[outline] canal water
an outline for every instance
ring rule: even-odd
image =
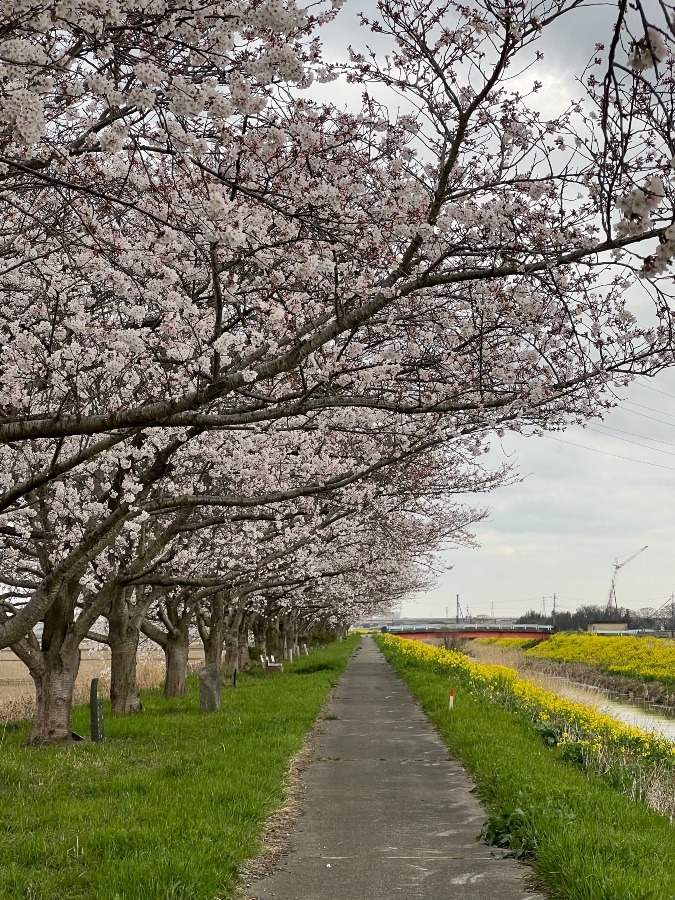
[[[540,677],[531,670],[521,671],[521,676],[563,696],[593,708],[618,720],[664,737],[675,742],[675,718],[660,714],[644,709],[642,705],[620,702],[609,698],[600,691],[558,676],[545,675]]]
[[[657,710],[651,709],[639,701],[631,702],[622,698],[618,700],[607,695],[599,688],[570,680],[564,677],[538,671],[522,664],[518,654],[490,646],[483,647],[479,645],[472,648],[471,656],[478,662],[485,664],[500,664],[517,670],[521,678],[529,681],[545,689],[595,709],[617,720],[661,736],[675,743],[675,716],[669,715],[666,710],[663,715]]]

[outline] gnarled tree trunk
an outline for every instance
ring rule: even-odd
[[[267,626],[265,617],[258,615],[254,617],[251,625],[254,635],[255,646],[258,647],[263,654],[267,656]]]
[[[75,604],[79,589],[78,581],[74,580],[51,605],[44,617],[41,645],[34,638],[29,653],[29,658],[22,657],[27,664],[36,689],[36,700],[32,729],[28,741],[29,745],[71,743],[72,739],[71,719],[74,689],[80,663],[80,646],[81,637],[77,632],[73,619]]]
[[[236,607],[231,609],[226,621],[224,642],[225,650],[225,671],[227,675],[233,675],[235,669],[239,670],[240,634],[240,629],[244,611]]]
[[[248,634],[249,630],[248,623],[248,619],[244,617],[239,625],[238,634],[238,642],[237,661],[239,671],[244,671],[250,668],[251,664],[248,639]]]
[[[207,613],[203,615],[198,614],[198,626],[204,649],[205,665],[215,665],[219,671],[223,668],[223,646],[225,634],[225,607],[226,595],[222,590],[211,596]]]
[[[165,673],[164,696],[168,698],[181,696],[185,694],[187,687],[187,670],[189,650],[189,632],[180,633],[168,636],[164,647],[165,657]]]
[[[219,671],[222,667],[223,649],[223,631],[222,626],[219,628],[211,628],[208,635],[203,642],[204,647],[205,665],[215,665]]]
[[[136,673],[139,636],[139,629],[130,624],[123,632],[115,637],[110,632],[111,664],[111,681],[110,688],[111,710],[113,714],[121,715],[140,712],[142,708],[137,681]]]
[[[266,625],[265,642],[268,655],[279,655],[281,647],[280,632],[280,625],[278,617],[275,617],[268,619]]]
[[[107,615],[109,627],[108,640],[111,652],[111,673],[110,696],[112,713],[118,715],[134,713],[142,710],[136,675],[137,659],[140,630],[138,624],[133,619],[129,610],[127,591],[121,589],[114,598]]]
[[[280,652],[284,660],[288,660],[289,656],[288,626],[286,618],[280,616],[279,623],[280,645]]]
[[[231,676],[238,667],[238,632],[231,629],[227,629],[224,642],[225,658],[225,662],[224,669],[226,674]]]
[[[42,655],[43,665],[30,671],[36,690],[36,702],[31,733],[27,743],[31,745],[65,743],[72,742],[72,731],[71,720],[74,689],[80,662],[79,646],[74,649],[63,647],[58,651]]]

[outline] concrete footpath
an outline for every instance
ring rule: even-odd
[[[486,818],[461,764],[452,758],[400,680],[395,675],[370,637],[365,637],[340,682],[315,739],[313,759],[303,775],[301,813],[291,832],[291,852],[281,859],[279,871],[254,882],[246,893],[257,900],[391,900],[441,900],[448,897],[464,900],[544,900],[543,895],[527,889],[527,866],[503,857],[476,839]]]

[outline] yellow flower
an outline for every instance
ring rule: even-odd
[[[386,635],[381,639],[385,645],[394,648],[403,659],[424,665],[429,665],[439,672],[463,679],[468,686],[490,700],[510,710],[524,712],[535,725],[545,725],[558,734],[557,743],[565,745],[575,745],[595,757],[603,757],[603,766],[611,767],[613,754],[619,759],[642,759],[650,762],[675,760],[675,744],[662,737],[648,733],[634,726],[620,722],[603,713],[545,690],[521,678],[515,670],[499,665],[484,665],[474,662],[462,653],[430,646],[417,641]]]
[[[632,637],[619,635],[610,637],[591,634],[574,634],[560,633],[526,651],[528,656],[564,662],[574,662],[589,665],[609,674],[617,674],[649,681],[658,681],[675,687],[675,640],[649,637]]]

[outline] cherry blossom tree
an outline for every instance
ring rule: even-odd
[[[463,419],[488,409],[489,425],[524,417],[542,421],[592,413],[609,379],[665,364],[669,328],[640,328],[625,307],[626,265],[607,265],[604,254],[665,240],[672,218],[667,117],[669,33],[647,24],[643,37],[629,38],[623,13],[605,66],[614,90],[598,91],[590,75],[588,101],[547,122],[504,82],[528,62],[539,35],[580,2],[543,2],[469,5],[382,3],[374,29],[398,48],[387,64],[356,54],[345,75],[354,82],[401,93],[412,110],[394,119],[368,95],[364,109],[348,114],[298,94],[312,76],[327,77],[310,34],[326,18],[267,3],[229,11],[196,2],[178,16],[169,5],[140,13],[121,4],[119,22],[88,12],[84,29],[77,3],[55,27],[46,4],[43,15],[19,15],[7,41],[5,187],[13,202],[6,233],[22,237],[7,262],[8,295],[15,307],[7,327],[12,388],[0,436],[9,440],[101,433],[164,424],[235,421],[323,407],[338,392],[337,402],[386,405],[410,411],[431,408]],[[61,449],[48,478],[96,450]],[[670,311],[661,300],[656,310],[667,325]],[[37,293],[45,305],[26,302]]]
[[[312,579],[309,546],[312,535],[365,508],[375,492],[388,489],[384,473],[394,467],[409,472],[417,466],[413,492],[434,489],[449,497],[450,460],[440,444],[421,432],[415,446],[407,435],[405,449],[397,448],[395,432],[345,437],[340,428],[308,431],[288,428],[244,434],[193,429],[176,437],[165,432],[161,443],[139,442],[134,455],[107,456],[107,471],[100,455],[65,480],[41,485],[6,529],[5,582],[23,593],[21,608],[5,605],[10,645],[27,664],[36,684],[37,702],[32,742],[69,740],[72,693],[79,665],[80,647],[101,615],[109,620],[107,639],[112,651],[112,699],[116,713],[139,708],[134,676],[136,646],[141,629],[163,647],[167,661],[166,693],[171,696],[183,692],[190,630],[199,602],[227,589],[235,608],[258,590],[307,584]],[[455,489],[487,489],[499,481],[499,474],[470,473],[461,459],[455,462]],[[164,632],[145,619],[152,600],[157,600]],[[336,492],[342,504],[333,512],[315,505]],[[32,628],[42,622],[40,642]],[[443,455],[442,466],[433,454]],[[418,459],[426,446],[426,458]]]
[[[255,612],[254,596],[288,614],[312,598],[336,620],[358,602],[360,552],[353,542],[322,581],[312,573],[310,548],[285,528],[286,584],[237,585],[230,569],[190,575],[195,545],[185,536],[219,528],[230,538],[237,515],[316,503],[328,494],[351,496],[357,510],[376,496],[377,477],[396,479],[403,465],[429,464],[437,450],[453,489],[470,492],[486,482],[473,474],[489,437],[506,429],[555,428],[596,415],[612,402],[612,385],[673,363],[670,262],[673,254],[673,38],[670,19],[639,3],[618,2],[616,23],[581,78],[578,101],[549,120],[537,111],[537,41],[564,16],[573,16],[583,0],[472,0],[471,4],[380,1],[376,17],[362,21],[392,52],[353,52],[344,67],[325,65],[316,38],[339,6],[301,10],[293,3],[121,2],[111,11],[94,3],[13,0],[0,42],[0,186],[2,201],[0,474],[4,580],[19,596],[4,600],[0,646],[12,646],[29,664],[56,724],[36,728],[35,741],[69,734],[69,698],[82,640],[101,613],[135,636],[151,591],[161,586],[177,614],[165,618],[174,630],[193,591],[230,591],[230,607]],[[311,99],[307,87],[338,75],[360,87],[364,103],[352,111]],[[264,521],[234,547],[232,566],[255,572]],[[652,297],[653,315],[633,303],[636,290]]]
[[[134,587],[145,586],[161,591],[153,619],[142,622],[142,631],[164,649],[167,662],[166,695],[183,693],[190,635],[195,621],[204,642],[206,660],[219,666],[224,643],[228,671],[242,667],[240,655],[246,652],[248,634],[257,621],[269,619],[269,598],[283,596],[273,616],[277,629],[285,611],[292,620],[302,607],[301,597],[329,579],[337,598],[342,594],[336,586],[346,574],[353,580],[357,568],[372,585],[378,571],[382,583],[388,578],[400,585],[406,580],[398,577],[401,565],[411,569],[446,537],[459,544],[467,539],[467,528],[483,514],[456,504],[445,506],[451,498],[448,463],[428,454],[397,467],[392,485],[389,468],[346,488],[321,492],[313,498],[303,498],[225,517],[208,515],[194,519],[181,530],[180,545],[130,582]],[[483,473],[473,481],[473,490],[489,489],[500,479]],[[467,473],[463,471],[455,486],[463,491],[469,482]],[[396,554],[382,547],[383,531],[389,534],[390,547],[396,546]],[[373,604],[370,589],[361,599],[361,604]]]

